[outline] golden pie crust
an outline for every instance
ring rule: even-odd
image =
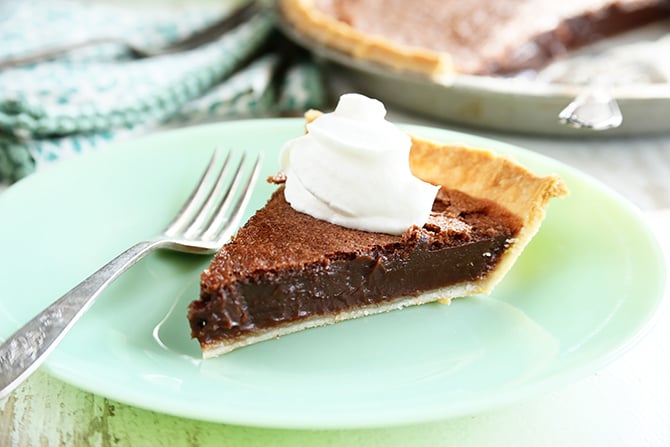
[[[454,72],[454,65],[449,54],[416,47],[400,45],[382,37],[364,33],[341,21],[319,10],[316,6],[314,0],[279,0],[278,4],[280,11],[287,22],[303,35],[314,40],[327,47],[344,52],[358,59],[366,60],[399,70],[432,75],[439,75]]]

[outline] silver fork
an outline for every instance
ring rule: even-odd
[[[216,252],[231,236],[237,227],[250,198],[254,186],[259,174],[262,158],[260,154],[253,160],[247,161],[244,153],[238,162],[233,164],[230,151],[221,164],[221,151],[216,149],[197,186],[173,220],[158,237],[135,244],[102,267],[44,310],[16,332],[0,346],[0,400],[6,396],[32,374],[92,304],[102,291],[126,270],[149,253],[157,249],[167,249],[190,253],[209,254]],[[246,168],[252,163],[251,170]]]

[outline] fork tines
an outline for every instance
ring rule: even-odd
[[[187,240],[211,241],[221,244],[229,238],[238,226],[244,210],[250,198],[253,186],[258,176],[262,157],[260,153],[253,158],[243,151],[239,157],[233,150],[227,152],[221,161],[223,149],[217,148],[214,152],[200,180],[182,209],[164,231],[165,236]]]

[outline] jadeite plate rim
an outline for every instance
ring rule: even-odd
[[[554,170],[580,183],[580,189],[586,188],[594,197],[605,197],[638,225],[636,234],[648,243],[648,254],[655,262],[658,270],[650,275],[655,282],[654,293],[646,297],[645,316],[629,324],[627,333],[609,350],[582,363],[519,386],[497,391],[494,395],[443,405],[414,408],[411,402],[395,402],[396,408],[388,414],[383,411],[377,415],[365,410],[356,411],[354,401],[348,411],[326,415],[298,411],[290,406],[283,408],[275,402],[260,412],[222,406],[213,410],[191,405],[186,396],[180,395],[173,396],[157,395],[155,390],[124,389],[109,379],[87,377],[86,373],[74,372],[71,366],[63,365],[59,349],[46,361],[45,368],[51,375],[82,389],[142,408],[193,419],[253,426],[285,428],[347,428],[388,426],[424,422],[466,415],[494,408],[553,389],[594,371],[618,357],[636,343],[646,332],[662,300],[664,289],[665,274],[663,255],[650,228],[646,224],[640,211],[612,190],[573,168],[533,152],[504,143],[472,135],[433,128],[407,125],[403,127],[421,136],[489,148],[519,157],[528,166],[542,170]],[[126,158],[131,163],[133,151],[145,151],[154,155],[159,153],[155,145],[170,145],[169,140],[204,135],[220,132],[225,133],[249,131],[243,140],[252,141],[254,136],[262,132],[273,134],[301,132],[303,119],[268,119],[240,121],[179,129],[117,144],[103,151],[86,155],[25,179],[0,194],[0,211],[6,207],[7,197],[31,193],[36,188],[62,176],[80,173],[83,178],[88,168],[100,174],[106,161]],[[88,359],[90,371],[95,371],[93,364],[97,359]],[[122,368],[110,372],[110,377],[123,372]],[[179,163],[182,159],[171,161],[165,159],[158,162]],[[266,158],[266,166],[273,163],[272,156]],[[274,156],[279,149],[275,147],[268,150]],[[78,359],[82,366],[87,365],[87,359]],[[7,317],[0,312],[0,321]],[[551,208],[548,219],[552,219]],[[0,297],[0,311],[3,304]]]

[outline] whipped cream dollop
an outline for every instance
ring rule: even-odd
[[[420,180],[411,173],[409,163],[410,137],[385,119],[386,110],[382,102],[357,94],[344,94],[340,99],[334,112],[322,115],[307,126],[308,133],[286,143],[281,152],[280,160],[281,168],[286,175],[285,198],[294,209],[322,220],[353,229],[399,235],[414,225],[422,227],[428,219],[439,187]]]

